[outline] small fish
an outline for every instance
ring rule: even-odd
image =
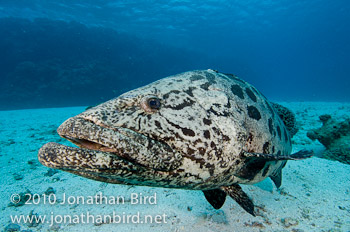
[[[116,98],[86,110],[80,114],[65,121],[57,130],[59,135],[80,147],[76,148],[53,143],[45,144],[39,151],[38,157],[40,162],[47,167],[58,169],[99,181],[118,184],[201,190],[208,201],[215,209],[221,208],[228,194],[249,213],[255,215],[253,202],[238,184],[253,184],[270,177],[278,188],[281,184],[282,170],[288,160],[296,160],[310,157],[313,153],[305,150],[292,154],[291,136],[284,121],[289,120],[286,124],[290,125],[290,119],[277,110],[278,105],[270,103],[262,94],[251,85],[233,75],[220,73],[213,70],[200,70],[187,72],[165,78],[126,93]]]

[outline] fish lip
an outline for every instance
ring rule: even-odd
[[[85,133],[80,131],[79,129],[79,125],[85,125],[84,121],[87,123],[91,122],[91,123],[94,127],[92,128],[97,129],[106,128],[108,127],[101,126],[94,123],[92,121],[81,118],[76,117],[72,117],[67,120],[58,127],[57,132],[59,136],[69,141],[79,147],[83,149],[93,150],[98,151],[104,151],[100,148],[104,147],[103,148],[109,149],[109,147],[104,145],[100,142],[95,139],[92,138],[90,133]],[[77,126],[75,122],[73,122],[77,119],[79,120],[82,119],[82,121]],[[109,153],[112,153],[112,149],[110,149]]]
[[[41,164],[50,168],[63,170],[66,171],[72,171],[84,173],[88,173],[92,174],[96,176],[105,175],[122,172],[126,173],[140,173],[146,169],[138,165],[122,159],[110,153],[106,152],[100,152],[96,150],[90,150],[82,148],[72,147],[60,144],[53,142],[49,142],[42,146],[39,150],[38,155],[38,159]],[[66,155],[68,154],[74,154],[74,156]]]
[[[118,127],[114,129],[100,123],[96,123],[88,119],[77,116],[67,119],[57,130],[58,134],[62,137],[70,141],[85,151],[90,151],[92,155],[97,153],[98,151],[100,155],[110,156],[127,161],[132,164],[141,167],[151,169],[158,171],[171,171],[179,167],[182,163],[183,158],[181,154],[174,150],[166,144],[151,138],[140,133],[126,128]]]

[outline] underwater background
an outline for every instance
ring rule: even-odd
[[[323,0],[282,0],[278,1],[266,0],[235,0],[231,1],[217,0],[201,1],[197,0],[147,1],[78,0],[52,1],[30,0],[1,0],[0,5],[0,79],[0,109],[87,105],[94,105],[116,96],[126,91],[166,76],[189,70],[210,68],[226,73],[233,73],[254,85],[268,97],[276,100],[349,101],[350,45],[350,2],[346,0],[327,1]]]
[[[65,231],[134,231],[153,232],[158,231],[185,232],[210,231],[259,232],[263,231],[284,232],[350,232],[350,118],[350,1],[344,0],[206,0],[173,0],[167,1],[145,0],[0,0],[0,166],[0,231]],[[294,152],[304,149],[314,150],[314,158],[297,161],[289,161],[283,171],[283,185],[278,190],[269,178],[255,185],[240,185],[253,200],[257,213],[257,218],[247,214],[233,199],[227,199],[221,210],[216,210],[204,199],[202,191],[197,191],[108,184],[87,179],[65,172],[48,168],[38,162],[38,149],[49,141],[68,145],[73,145],[55,132],[59,125],[67,119],[80,113],[90,106],[106,101],[123,93],[164,77],[195,69],[211,69],[234,74],[253,85],[269,99],[289,108],[294,112],[298,130],[292,141]],[[86,215],[87,211],[92,215],[135,215],[166,216],[161,223],[112,223],[107,220],[89,222],[60,220],[63,216]],[[94,196],[100,193],[109,196],[125,196],[125,204],[66,204],[64,196]],[[130,196],[134,193],[157,197],[157,204],[130,204]],[[48,203],[50,193],[57,197],[55,204]],[[32,221],[12,220],[17,217],[32,218]],[[38,196],[26,204],[28,194]],[[44,217],[49,220],[37,220]],[[329,140],[321,139],[330,136]]]

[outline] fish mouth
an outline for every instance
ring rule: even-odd
[[[65,121],[57,130],[58,134],[79,147],[71,147],[55,143],[47,143],[39,150],[38,157],[40,162],[47,167],[74,172],[90,172],[104,173],[113,172],[126,175],[135,172],[141,172],[146,170],[165,171],[169,172],[178,168],[182,163],[183,156],[166,144],[134,131],[130,129],[120,127],[116,128],[111,128],[105,125],[88,120],[78,116],[75,116]]]

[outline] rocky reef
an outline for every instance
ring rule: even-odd
[[[338,121],[334,120],[331,116],[326,114],[319,117],[323,124],[321,128],[310,130],[307,134],[308,137],[313,140],[317,140],[326,147],[326,149],[323,154],[323,158],[339,161],[346,164],[350,164],[350,118],[348,118],[343,121]]]

